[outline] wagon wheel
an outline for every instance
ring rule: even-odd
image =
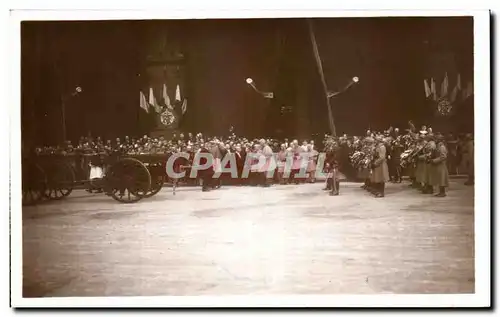
[[[148,198],[153,196],[159,192],[162,188],[164,184],[165,181],[164,172],[161,164],[152,164],[148,166],[148,169],[151,175],[151,186],[149,190],[145,193],[144,192],[144,197]]]
[[[149,170],[139,160],[132,158],[124,158],[113,164],[107,173],[105,179],[107,191],[109,195],[110,195],[116,200],[123,203],[133,203],[142,199],[149,190],[151,186],[151,176]]]
[[[144,197],[149,198],[147,197],[151,197],[155,195],[163,188],[164,182],[164,176],[160,175],[152,175],[152,177],[151,188],[145,193]]]
[[[44,194],[45,197],[51,200],[59,200],[64,198],[71,194],[75,181],[75,174],[74,170],[72,166],[65,162],[56,162],[51,165],[50,172],[48,176],[47,188],[45,189]]]
[[[43,199],[43,193],[46,187],[47,183],[47,178],[45,173],[43,169],[37,164],[25,163],[22,167],[22,205],[33,205],[35,204]]]

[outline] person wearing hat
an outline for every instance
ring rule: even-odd
[[[426,138],[427,142],[426,146],[424,150],[426,159],[425,160],[426,168],[425,166],[424,187],[421,193],[426,194],[433,194],[432,178],[434,174],[434,166],[432,163],[432,159],[434,154],[436,150],[436,146],[435,139],[433,134],[426,134]]]
[[[436,187],[439,189],[439,193],[434,196],[438,197],[446,197],[446,189],[449,185],[449,179],[447,165],[447,158],[448,152],[445,143],[445,139],[443,135],[440,134],[436,136],[436,146],[433,151],[433,155],[431,161],[432,168],[431,169],[430,186]]]
[[[374,186],[375,191],[374,193],[376,198],[381,198],[385,196],[385,183],[390,180],[387,162],[386,153],[386,148],[383,137],[380,134],[376,139],[376,143],[374,159],[372,166],[372,182]]]
[[[409,163],[406,167],[406,171],[411,182],[412,183],[408,186],[414,188],[415,188],[419,187],[416,179],[416,163],[414,160],[417,154],[420,149],[419,145],[420,141],[419,136],[418,134],[412,135],[414,134],[410,134],[412,138],[412,142],[410,143],[409,148],[411,151],[409,155],[409,160],[408,158]]]
[[[199,176],[202,181],[202,192],[210,191],[213,186],[213,180],[212,178],[214,174],[213,163],[209,161],[213,160],[211,153],[212,149],[212,145],[208,143],[203,143],[197,153],[203,153],[205,155],[198,159],[194,159],[202,166],[209,165],[209,167],[198,171]]]
[[[359,167],[358,178],[364,180],[364,184],[360,187],[368,191],[372,191],[371,180],[371,169],[368,163]],[[373,156],[374,148],[374,144],[375,140],[370,137],[366,137],[363,141],[363,146],[362,150],[365,155],[365,162],[371,163]]]
[[[325,166],[324,171],[327,173],[326,186],[323,190],[329,190],[331,196],[339,196],[339,190],[341,175],[339,171],[340,162],[338,158],[339,154],[339,143],[336,137],[331,137],[326,141],[325,146],[326,155],[325,160]]]
[[[401,159],[401,156],[403,152],[404,148],[402,144],[401,145],[401,141],[400,137],[398,137],[391,142],[392,147],[391,158],[392,169],[394,174],[394,178],[393,179],[395,183],[401,183],[402,181]]]
[[[423,136],[426,134],[422,134],[418,137],[417,154],[417,159],[415,172],[415,176],[417,184],[416,189],[421,190],[425,189],[424,183],[425,185],[426,165],[426,153],[427,139]]]

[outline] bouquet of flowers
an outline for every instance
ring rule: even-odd
[[[401,154],[400,159],[400,165],[404,168],[408,166],[408,165],[412,163],[412,159],[411,161],[412,155],[410,154],[412,154],[414,150],[412,149],[408,149]]]
[[[328,153],[336,152],[337,151],[339,146],[338,141],[334,137],[327,135],[325,135],[325,138],[323,142],[325,152]]]
[[[356,151],[350,156],[350,160],[353,167],[357,169],[358,168],[364,166],[366,157],[366,154],[362,151]]]
[[[401,137],[401,145],[403,145],[405,149],[407,149],[412,145],[414,141],[412,136],[410,134],[406,134]]]

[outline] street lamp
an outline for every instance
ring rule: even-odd
[[[71,98],[77,95],[83,91],[83,89],[79,86],[77,86],[73,92],[68,94],[62,94],[61,97],[61,107],[62,121],[63,135],[63,139],[64,143],[67,139],[66,132],[66,113],[65,115],[66,102]]]
[[[359,77],[353,77],[349,83],[341,90],[336,92],[328,91],[328,95],[327,93],[328,98],[331,98],[338,95],[343,92],[344,92],[348,89],[353,85],[359,82]]]
[[[264,98],[269,99],[273,99],[274,97],[274,93],[272,92],[263,92],[258,89],[255,84],[255,83],[252,78],[247,78],[246,81],[246,83],[252,87],[256,92],[264,97]]]

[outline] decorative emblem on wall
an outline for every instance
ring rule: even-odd
[[[160,120],[163,125],[167,127],[168,127],[174,124],[176,120],[176,117],[174,113],[168,109],[165,109],[160,115]]]
[[[437,100],[437,108],[438,114],[443,116],[447,116],[451,114],[453,109],[453,106],[450,101],[446,98],[441,98]]]

